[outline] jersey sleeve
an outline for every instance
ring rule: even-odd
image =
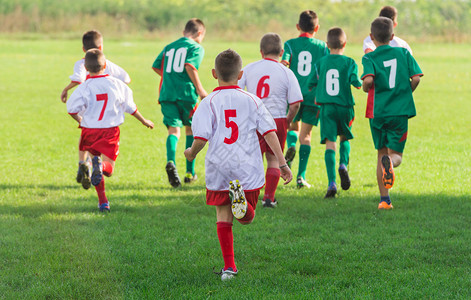
[[[288,42],[285,42],[284,45],[284,50],[281,61],[287,61],[289,63],[291,62],[292,50]]]
[[[361,79],[363,79],[367,76],[375,76],[375,72],[374,68],[373,63],[368,55],[364,55],[362,59],[363,71],[363,75],[362,73]]]
[[[423,76],[423,73],[414,57],[412,55],[408,50],[403,51],[405,52],[409,68],[409,77],[417,76]]]
[[[350,84],[357,88],[359,88],[362,86],[362,82],[360,80],[358,76],[358,67],[355,61],[353,60],[351,60],[351,65],[349,69],[349,76]]]
[[[124,99],[124,110],[126,113],[133,114],[137,111],[137,107],[133,99],[133,93],[131,89],[126,85],[123,84],[122,86]]]
[[[292,104],[298,102],[302,102],[303,98],[300,86],[298,81],[295,75],[290,69],[286,69],[288,78],[288,104]]]
[[[193,116],[191,128],[192,128],[193,135],[195,139],[201,139],[207,141],[212,138],[213,132],[212,127],[213,129],[214,118],[210,105],[209,96],[200,102]]]
[[[263,101],[258,101],[257,118],[258,116],[257,123],[257,131],[262,135],[264,135],[272,131],[276,131],[276,124],[272,116],[262,102]]]
[[[201,63],[204,56],[204,48],[200,46],[197,47],[189,48],[188,51],[185,61],[185,65],[188,64],[192,66],[196,69],[199,69],[199,67]]]
[[[364,52],[368,49],[370,49],[374,51],[376,48],[376,47],[370,37],[371,36],[369,36],[365,38],[363,42],[363,52]]]
[[[157,57],[154,62],[152,66],[153,68],[158,69],[163,69],[164,65],[163,64],[163,57],[165,50],[165,48]]]
[[[86,79],[87,72],[85,68],[84,61],[82,58],[81,60],[77,61],[74,66],[73,73],[70,77],[69,75],[70,80],[73,82],[79,83],[83,83]]]
[[[118,79],[127,84],[131,83],[131,79],[129,75],[123,68],[112,62],[108,60],[107,59],[107,64],[106,69],[108,69],[108,74]]]
[[[86,108],[86,100],[83,94],[82,93],[80,88],[76,88],[78,89],[74,90],[66,104],[67,104],[67,112],[70,114],[81,114]]]

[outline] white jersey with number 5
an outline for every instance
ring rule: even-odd
[[[246,88],[248,92],[255,94],[260,98],[274,118],[286,118],[287,109],[288,105],[303,101],[303,97],[301,91],[298,81],[293,71],[285,67],[276,60],[266,58],[250,64],[244,68],[242,77],[239,81],[239,85],[242,89]]]
[[[133,95],[131,89],[123,82],[109,75],[101,75],[91,77],[77,87],[70,97],[67,103],[67,110],[69,114],[79,114],[82,116],[81,127],[90,128],[109,128],[121,125],[124,121],[124,113],[134,114],[137,110],[136,105],[133,100]]]
[[[213,191],[221,191],[228,190],[229,181],[238,179],[244,190],[256,190],[262,188],[265,182],[263,161],[258,139],[257,131],[263,135],[276,130],[276,125],[271,115],[258,97],[241,89],[237,86],[228,86],[217,88],[201,101],[193,117],[192,126],[193,134],[195,139],[200,139],[210,142],[205,159],[206,185],[207,189]]]

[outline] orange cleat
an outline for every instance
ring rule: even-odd
[[[393,184],[394,184],[395,176],[393,168],[393,164],[391,159],[388,155],[384,155],[381,160],[382,170],[382,181],[385,188],[388,189],[392,188]]]
[[[378,206],[378,209],[387,209],[385,210],[393,209],[393,208],[392,204],[387,204],[387,202],[385,201],[381,201]]]

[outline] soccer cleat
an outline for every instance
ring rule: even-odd
[[[196,174],[194,175],[193,175],[189,172],[188,171],[185,175],[184,182],[187,183],[191,183],[197,180],[198,178]]]
[[[238,270],[234,271],[233,268],[229,268],[225,270],[223,268],[220,273],[217,273],[221,276],[221,280],[224,281],[229,280],[233,278],[238,274]]]
[[[351,184],[351,183],[347,169],[345,166],[346,165],[341,165],[338,170],[341,182],[341,187],[343,190],[347,190],[350,188]]]
[[[235,180],[235,183],[232,181],[229,182],[229,196],[231,200],[231,207],[232,213],[236,219],[241,219],[245,217],[247,210],[247,202],[245,196],[245,194],[238,180]]]
[[[79,172],[81,176],[81,183],[83,188],[85,189],[89,189],[91,185],[91,178],[90,170],[87,164],[85,163],[79,165]],[[78,176],[77,177],[78,179]]]
[[[292,161],[294,160],[296,154],[296,150],[295,146],[292,146],[288,148],[286,152],[285,158],[287,165],[291,168]]]
[[[329,186],[326,194],[324,198],[326,199],[329,198],[335,198],[335,197],[337,193],[337,187],[335,183],[336,182],[332,182]]]
[[[299,176],[298,178],[297,176],[297,187],[300,188],[307,187],[305,188],[310,188],[311,186],[303,177]]]
[[[267,199],[262,200],[263,206],[263,207],[274,208],[276,207],[278,203],[276,199],[275,198],[273,202],[272,200],[267,198]]]
[[[175,165],[174,162],[170,161],[169,161],[166,166],[166,170],[168,177],[169,183],[170,183],[172,187],[176,188],[181,187],[181,181],[179,176]]]
[[[385,201],[381,201],[378,206],[378,209],[387,209],[385,210],[393,209],[393,205],[391,203],[389,204]]]
[[[385,155],[381,158],[382,174],[382,181],[385,188],[388,189],[392,188],[393,184],[394,184],[395,176],[393,168],[393,164],[391,159],[389,156]]]
[[[110,212],[110,207],[109,203],[103,203],[99,205],[99,211],[102,212]]]
[[[94,186],[98,186],[101,182],[103,177],[102,164],[101,158],[99,156],[95,156],[92,160],[92,164],[93,168],[92,169],[91,182]]]

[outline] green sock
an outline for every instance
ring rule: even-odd
[[[340,157],[340,161],[339,163],[344,165],[347,166],[348,166],[349,161],[350,149],[350,144],[348,140],[340,142],[340,147],[339,151]]]
[[[286,143],[288,148],[291,147],[295,147],[298,139],[298,136],[296,132],[294,131],[288,131],[287,136]]]
[[[330,149],[326,149],[325,154],[325,162],[327,173],[329,184],[333,182],[336,182],[336,172],[335,168],[336,164],[335,154],[336,154],[334,150]]]
[[[195,173],[195,160],[194,160],[191,162],[190,163],[187,159],[186,162],[186,171],[187,173],[191,173],[194,177]],[[186,138],[186,149],[192,146],[193,141],[194,139],[193,135],[187,135]]]
[[[298,177],[301,177],[305,179],[305,175],[307,167],[309,157],[311,149],[311,146],[309,145],[305,145],[301,144],[299,150],[299,162]]]
[[[167,154],[167,162],[172,161],[176,164],[175,155],[176,157],[176,150],[178,141],[178,137],[174,135],[170,134],[172,135],[169,135],[166,142]]]

